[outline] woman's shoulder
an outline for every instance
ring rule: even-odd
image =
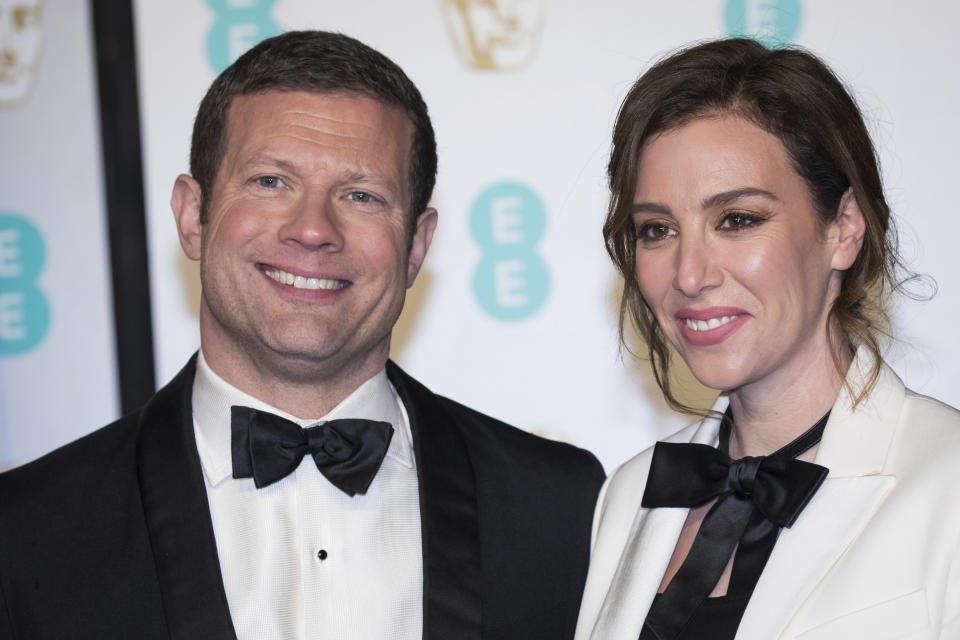
[[[960,410],[933,398],[905,389],[904,401],[897,422],[897,431],[891,448],[894,453],[891,457],[890,466],[909,467],[913,473],[921,469],[942,476],[948,476],[960,483],[960,465],[955,464],[960,457]]]
[[[608,478],[601,493],[601,503],[598,510],[598,516],[602,519],[609,513],[633,513],[639,508],[651,462],[654,446],[651,446],[620,465]],[[701,423],[697,422],[690,425],[661,440],[667,442],[691,442]]]
[[[904,409],[917,417],[923,417],[932,427],[951,429],[960,429],[960,410],[946,403],[931,397],[916,392],[906,387]]]

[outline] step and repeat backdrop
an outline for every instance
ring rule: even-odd
[[[888,195],[899,221],[905,257],[913,269],[936,279],[940,293],[928,302],[901,301],[889,359],[913,388],[960,406],[960,340],[951,320],[960,312],[960,275],[955,266],[955,239],[960,232],[954,185],[960,139],[960,87],[953,64],[960,56],[960,6],[935,0],[900,3],[865,0],[706,0],[678,3],[632,0],[359,0],[351,2],[308,0],[139,0],[135,5],[157,379],[162,383],[175,374],[198,345],[199,269],[181,255],[168,202],[174,178],[187,169],[190,130],[197,105],[214,76],[257,40],[291,29],[315,28],[342,31],[377,48],[400,64],[420,88],[430,109],[439,142],[440,172],[433,200],[441,219],[429,256],[395,332],[392,358],[433,389],[531,431],[593,449],[608,469],[690,420],[666,409],[645,362],[621,353],[616,329],[619,285],[603,249],[600,231],[606,205],[604,171],[611,127],[621,99],[635,78],[657,58],[688,42],[745,33],[770,43],[800,43],[824,57],[855,90],[880,151]],[[43,35],[34,95],[2,109],[4,186],[0,199],[0,465],[20,462],[58,438],[63,421],[79,435],[117,410],[111,379],[103,374],[104,391],[92,393],[89,371],[111,371],[111,350],[89,344],[110,325],[95,316],[108,308],[96,159],[71,158],[96,137],[92,114],[77,119],[87,97],[66,100],[64,93],[76,78],[55,64],[90,65],[78,49],[68,50],[61,31],[69,2],[48,3],[35,29]],[[46,413],[50,397],[75,393],[100,411]],[[46,325],[30,346],[7,337],[41,323]],[[49,115],[61,132],[42,118],[41,99],[56,100]],[[687,381],[690,396],[709,403],[710,395]],[[43,298],[47,315],[29,306]],[[81,239],[78,228],[96,238]]]
[[[93,43],[88,3],[77,0],[0,0],[0,470],[29,461],[117,417],[118,407],[109,260],[103,192]]]

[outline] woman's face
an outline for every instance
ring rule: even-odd
[[[731,391],[762,383],[792,384],[806,373],[820,372],[819,365],[830,357],[826,328],[829,307],[839,290],[843,270],[852,263],[835,223],[820,226],[807,184],[795,171],[781,141],[743,118],[729,116],[704,117],[650,139],[642,152],[632,215],[637,234],[635,267],[640,290],[666,335],[698,379],[709,387]]]

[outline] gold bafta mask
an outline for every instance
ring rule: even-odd
[[[32,87],[41,48],[42,37],[42,28],[41,21],[43,6],[42,0],[0,0],[0,107],[14,105],[25,99]]]
[[[508,70],[523,67],[532,60],[537,46],[542,26],[544,7],[544,0],[439,0],[444,20],[459,57],[471,68],[483,70]]]

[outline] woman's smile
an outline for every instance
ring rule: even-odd
[[[688,343],[698,346],[708,346],[721,343],[738,330],[749,320],[750,316],[745,310],[732,307],[711,307],[703,309],[682,309],[675,314],[676,321],[680,329],[680,334]]]
[[[722,390],[758,388],[781,388],[800,371],[808,371],[811,362],[829,361],[828,311],[839,290],[842,274],[834,265],[834,246],[828,226],[821,223],[805,180],[797,173],[782,143],[776,137],[743,118],[731,115],[700,118],[650,139],[641,156],[632,214],[636,237],[636,274],[639,288],[667,338],[703,385]]]

